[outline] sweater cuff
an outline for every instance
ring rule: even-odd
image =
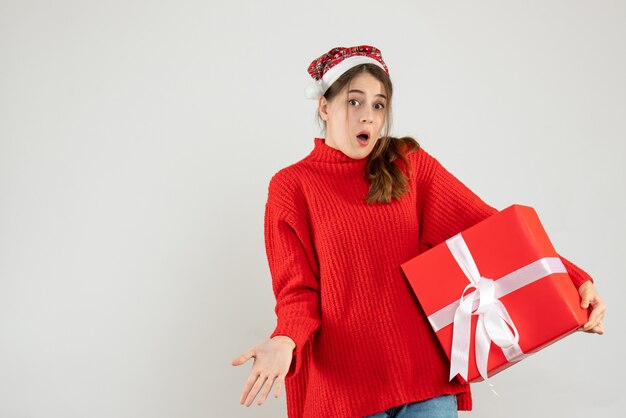
[[[590,281],[594,284],[594,281],[590,275],[579,267],[570,261],[563,257],[559,255],[559,257],[563,263],[572,282],[577,289],[586,281]]]

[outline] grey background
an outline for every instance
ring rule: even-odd
[[[394,134],[413,136],[477,194],[500,210],[515,202],[535,207],[557,250],[593,275],[608,306],[605,336],[576,333],[492,378],[501,397],[495,397],[484,384],[474,384],[475,411],[461,416],[616,417],[623,408],[624,334],[625,175],[626,103],[626,3],[622,1],[333,1],[299,2],[277,1],[1,1],[0,8],[0,417],[285,417],[285,394],[246,409],[237,402],[253,362],[234,368],[231,360],[274,330],[274,301],[263,241],[263,213],[269,179],[275,172],[309,154],[317,131],[314,103],[303,96],[309,62],[332,47],[368,43],[381,48],[395,84]]]

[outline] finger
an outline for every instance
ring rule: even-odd
[[[255,372],[251,373],[248,379],[247,380],[243,390],[240,397],[240,404],[244,404],[244,402],[253,386],[256,382],[260,374],[255,371]]]
[[[259,391],[265,382],[267,378],[267,376],[265,376],[261,375],[256,381],[248,395],[246,399],[246,406],[249,407],[252,403],[257,395]]]
[[[276,380],[274,396],[277,399],[280,393],[280,390],[284,384],[284,377],[279,376]]]
[[[589,307],[591,300],[591,294],[587,292],[585,292],[581,297],[581,306],[583,309],[587,309]]]
[[[598,326],[594,328],[594,332],[601,335],[604,334],[604,325],[602,321],[598,324]]]
[[[589,329],[586,331],[585,332],[589,333],[593,333],[600,334],[600,335],[604,333],[604,326],[602,322],[599,323],[599,324],[594,327]]]
[[[254,349],[250,349],[243,354],[233,360],[231,364],[234,365],[239,365],[244,363],[249,359],[254,356]]]
[[[590,320],[583,326],[584,330],[585,331],[592,332],[596,332],[594,331],[599,325],[602,329],[603,327],[604,313],[599,313],[596,315],[592,315],[590,316]]]
[[[606,310],[606,305],[600,300],[594,300],[591,302],[592,308],[592,315],[594,312],[603,317],[604,317]]]
[[[589,320],[583,325],[583,330],[586,331],[587,331],[593,328],[598,325],[599,320],[598,318],[594,316],[590,316]]]
[[[597,326],[600,321],[602,321],[605,315],[605,307],[603,303],[599,302],[593,309],[590,314],[588,322],[584,325],[585,330],[588,330]]]
[[[260,392],[260,396],[257,403],[258,405],[262,405],[263,403],[266,399],[271,390],[272,386],[273,386],[275,377],[268,376],[268,378],[265,383]]]
[[[583,327],[584,332],[585,331],[589,331],[594,328],[598,325],[599,319],[589,320]]]

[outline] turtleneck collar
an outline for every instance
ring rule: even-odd
[[[361,159],[355,159],[345,154],[341,151],[326,144],[324,138],[314,137],[314,147],[308,157],[310,160],[316,161],[334,163],[351,163],[357,165],[365,165],[369,157],[365,157]]]

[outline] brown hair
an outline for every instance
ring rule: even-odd
[[[382,135],[379,139],[368,157],[364,175],[371,183],[369,191],[365,199],[367,203],[389,203],[394,198],[399,199],[407,190],[407,176],[394,161],[399,158],[403,161],[405,167],[409,167],[409,176],[411,172],[411,168],[406,157],[409,153],[419,150],[420,144],[413,138],[408,136],[396,138],[389,135],[391,128],[391,102],[393,90],[391,81],[386,71],[373,64],[361,64],[350,69],[343,74],[329,87],[324,96],[329,101],[336,97],[351,80],[361,73],[369,73],[382,83],[387,97],[385,124]],[[318,111],[317,119],[322,122]]]

